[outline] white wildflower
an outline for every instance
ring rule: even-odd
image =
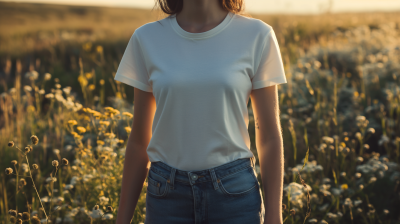
[[[30,80],[34,80],[38,79],[39,74],[38,73],[38,72],[33,70],[33,71],[28,72],[25,74],[25,78],[29,78]]]
[[[25,85],[24,88],[24,90],[28,92],[32,91],[32,87],[27,85]]]
[[[113,218],[113,214],[107,213],[109,214],[105,214],[103,217],[103,219],[108,220],[114,219]]]
[[[380,140],[378,142],[379,145],[382,145],[389,142],[390,140],[386,135],[382,135]]]
[[[48,177],[46,180],[47,183],[52,182],[56,182],[57,180],[57,178],[55,177]]]
[[[24,172],[25,173],[29,171],[28,164],[26,163],[22,163],[20,167],[23,173]]]
[[[45,73],[44,78],[46,80],[50,80],[51,78],[51,74],[49,73]]]
[[[71,184],[66,184],[68,185],[65,185],[64,189],[66,190],[70,190],[75,186]]]
[[[361,204],[362,202],[362,200],[354,200],[354,206],[357,206]]]
[[[70,86],[66,86],[68,87],[63,88],[64,93],[68,94],[66,95],[70,94],[70,92],[72,88]]]
[[[328,136],[323,136],[322,139],[325,143],[329,144],[333,144],[334,143],[334,139]]]
[[[49,93],[45,95],[45,98],[51,99],[54,98],[54,94],[53,93]]]

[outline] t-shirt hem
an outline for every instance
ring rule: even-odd
[[[270,87],[268,86],[276,85],[280,84],[287,83],[286,77],[284,76],[280,76],[278,77],[272,78],[267,80],[263,80],[252,83],[252,89],[257,89],[265,87]]]
[[[152,92],[152,88],[149,86],[141,82],[125,76],[121,75],[118,72],[114,78],[114,80],[116,80],[124,83],[139,89],[143,91],[150,92]]]

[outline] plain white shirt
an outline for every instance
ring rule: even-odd
[[[249,158],[254,156],[250,149],[250,140],[248,130],[248,111],[247,106],[250,94],[252,90],[279,84],[287,83],[279,47],[273,28],[259,19],[250,18],[229,12],[224,20],[213,29],[200,33],[187,32],[177,23],[175,15],[170,16],[163,19],[145,24],[135,30],[129,41],[116,73],[115,80],[119,81],[144,91],[152,92],[155,98],[157,107],[152,127],[152,137],[147,148],[148,157],[151,162],[161,161],[174,168],[186,171],[195,171],[212,168],[242,158]]]

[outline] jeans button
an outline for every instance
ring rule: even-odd
[[[193,180],[195,180],[199,177],[195,174],[194,174],[191,176]]]

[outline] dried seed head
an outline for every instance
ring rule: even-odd
[[[11,162],[14,166],[15,164],[16,166],[17,162],[16,160],[12,160]]]
[[[40,219],[36,216],[33,216],[31,220],[31,223],[34,224],[40,224],[41,223]]]
[[[13,141],[9,141],[8,144],[9,147],[13,147],[14,146],[14,142]]]
[[[22,219],[18,219],[16,223],[18,224],[22,224]]]
[[[32,167],[35,171],[36,170],[39,168],[37,164],[33,164]]]
[[[27,212],[23,212],[22,215],[22,220],[26,221],[30,219],[30,214]]]
[[[26,186],[27,183],[25,179],[23,178],[20,179],[20,183],[22,186]]]
[[[107,207],[106,211],[109,212],[113,212],[113,208],[111,206],[107,206]]]
[[[9,219],[11,223],[15,223],[16,222],[16,218],[13,216],[11,216],[10,219]]]
[[[375,209],[373,208],[369,210],[369,213],[375,213]]]
[[[290,210],[290,215],[293,216],[295,215],[296,211],[293,209]]]
[[[16,217],[17,215],[17,211],[15,210],[10,209],[9,212],[8,210],[9,215]]]
[[[62,161],[63,165],[68,165],[69,163],[69,161],[65,158],[63,158]]]
[[[94,208],[94,210],[98,210],[99,209],[99,205],[95,205]]]
[[[37,145],[39,141],[38,137],[36,135],[32,135],[31,138],[32,143],[33,145]]]
[[[282,210],[286,210],[287,206],[286,208],[286,204],[282,204]]]
[[[18,217],[19,219],[22,218],[22,213],[18,213],[17,219]]]
[[[53,160],[52,163],[53,166],[58,167],[59,166],[59,162],[57,160]]]
[[[13,173],[13,169],[11,168],[6,168],[5,171],[7,175],[9,175]]]
[[[32,147],[28,146],[26,147],[25,148],[25,153],[27,153],[31,152],[31,148]]]

